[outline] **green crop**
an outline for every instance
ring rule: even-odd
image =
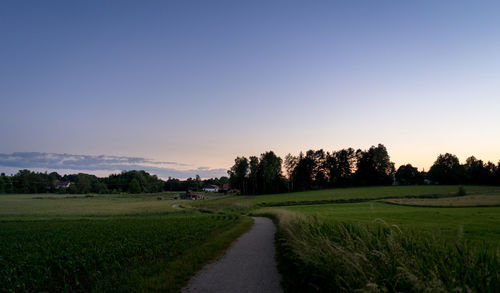
[[[116,286],[127,276],[126,272],[138,266],[142,266],[160,261],[168,263],[188,252],[194,247],[201,245],[216,233],[226,230],[240,221],[242,217],[181,212],[172,214],[136,217],[100,217],[84,219],[59,219],[11,221],[0,221],[0,291],[30,292],[39,291],[59,292],[64,291],[83,292]]]

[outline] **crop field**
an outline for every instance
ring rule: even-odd
[[[0,197],[0,292],[54,292],[69,291],[73,292],[132,291],[157,291],[176,292],[192,274],[201,268],[203,264],[217,256],[238,236],[251,226],[251,218],[232,214],[203,214],[198,212],[174,210],[171,205],[179,201],[169,200],[157,200],[156,195],[117,196],[113,195],[88,197],[83,196],[73,197],[66,195],[9,195]]]

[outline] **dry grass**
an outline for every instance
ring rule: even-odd
[[[387,199],[382,201],[385,202],[395,204],[417,206],[425,206],[448,207],[463,207],[486,206],[500,206],[500,194],[480,194],[476,195],[471,195],[451,197],[441,198],[409,198]]]

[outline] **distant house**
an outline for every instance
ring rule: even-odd
[[[57,189],[64,188],[68,188],[71,184],[71,182],[69,181],[57,181],[56,184],[55,188]]]
[[[205,187],[204,186],[203,191],[208,192],[217,192],[219,191],[219,187],[216,185],[210,185]]]
[[[186,191],[188,192],[183,192],[179,193],[179,199],[186,200],[186,199],[190,199],[190,195],[189,192],[191,191]]]
[[[225,192],[229,191],[230,188],[229,184],[223,184],[222,187],[221,191]]]
[[[184,192],[179,194],[179,198],[185,200],[194,200],[205,199],[205,196],[202,194],[196,193],[190,190],[186,191],[188,192]]]

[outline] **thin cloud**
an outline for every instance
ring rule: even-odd
[[[170,177],[181,178],[193,177],[197,174],[204,178],[214,177],[218,177],[226,175],[226,169],[211,169],[208,167],[181,169],[183,167],[192,167],[192,165],[175,162],[163,161],[157,161],[150,159],[138,157],[115,156],[99,155],[84,155],[32,152],[14,152],[16,153],[6,154],[0,153],[0,166],[12,168],[30,168],[56,170],[84,170],[88,171],[119,170],[144,170],[164,178]]]

